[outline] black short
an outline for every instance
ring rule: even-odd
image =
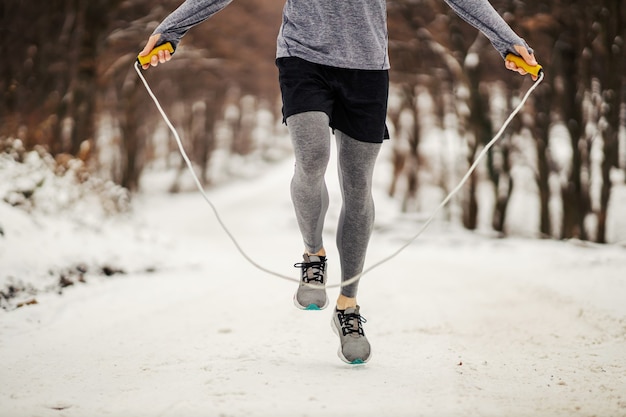
[[[308,111],[322,111],[329,116],[331,129],[336,129],[359,141],[379,143],[390,137],[385,123],[386,117],[389,86],[388,70],[361,70],[337,68],[313,63],[295,57],[277,58],[276,63],[279,70],[279,79],[283,103],[283,122],[292,115]]]

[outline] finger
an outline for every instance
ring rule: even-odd
[[[511,61],[505,61],[505,64],[506,68],[512,71],[516,72],[521,73],[520,71],[524,71],[524,69],[519,67],[515,62]]]
[[[159,51],[158,55],[158,59],[159,63],[164,63],[170,60],[171,59],[171,55],[169,51],[165,50],[161,50],[163,51]]]
[[[154,48],[160,37],[160,34],[156,34],[149,37],[148,41],[145,46],[143,50],[141,51],[139,55],[141,56],[145,56],[149,54]]]
[[[518,54],[519,55],[523,58],[525,62],[531,66],[535,66],[539,64],[538,63],[535,58],[534,55],[529,52],[527,48],[521,45],[515,45],[514,48]]]
[[[505,67],[510,70],[516,72],[517,72],[521,75],[525,75],[529,73],[523,68],[518,66],[513,62],[511,61],[505,61]]]

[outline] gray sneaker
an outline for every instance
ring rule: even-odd
[[[362,324],[367,320],[361,316],[359,312],[359,306],[340,310],[335,309],[331,324],[334,331],[339,337],[340,341],[340,347],[338,351],[338,356],[345,362],[349,364],[362,364],[367,362],[371,356],[371,348],[363,330]]]
[[[328,304],[328,300],[325,289],[326,277],[325,271],[326,269],[326,256],[303,255],[304,262],[294,264],[294,267],[301,268],[301,277],[300,284],[294,298],[294,303],[297,308],[304,310],[320,310],[325,308]]]

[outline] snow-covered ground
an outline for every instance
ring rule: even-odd
[[[147,177],[146,192],[135,197],[130,213],[78,222],[75,217],[56,213],[29,214],[0,202],[0,259],[2,282],[27,280],[33,288],[13,301],[37,303],[0,312],[0,417],[43,416],[291,416],[626,416],[626,248],[619,246],[514,238],[500,239],[466,232],[439,220],[402,253],[362,278],[359,299],[374,354],[367,366],[347,366],[336,355],[338,342],[330,327],[330,311],[298,311],[291,303],[296,284],[259,271],[241,257],[197,191],[173,195],[158,191],[162,177]],[[209,196],[244,250],[264,267],[295,278],[302,250],[288,194],[291,161],[277,164],[259,178],[242,180],[210,190]],[[416,233],[425,216],[400,214],[382,190],[386,176],[381,172],[376,190],[377,225],[370,248],[369,265],[390,254]],[[329,171],[332,199],[326,230],[330,284],[337,284],[339,272],[334,240],[339,200],[333,167]],[[58,294],[44,289],[55,288],[64,270],[73,283]],[[335,287],[328,292],[333,299],[339,291]]]

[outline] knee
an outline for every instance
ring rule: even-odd
[[[327,163],[323,162],[321,158],[302,158],[300,159],[296,159],[295,166],[295,172],[303,178],[304,178],[308,181],[311,181],[315,179],[320,179],[324,177],[327,165]]]
[[[322,112],[307,112],[290,116],[287,120],[287,125],[289,129],[294,149],[296,173],[312,179],[318,177],[323,176],[330,158],[330,133],[328,123],[328,116]]]

